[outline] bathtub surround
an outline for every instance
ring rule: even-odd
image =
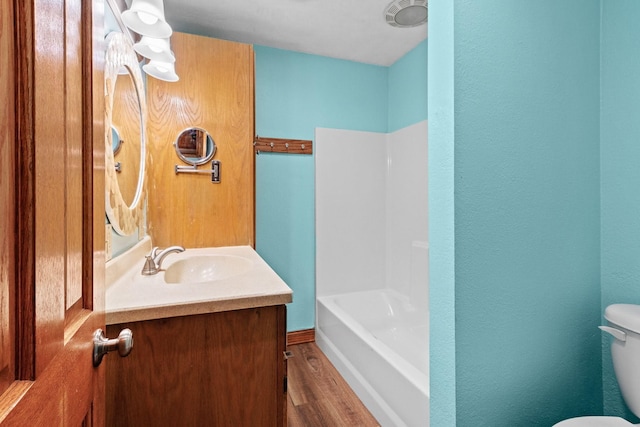
[[[321,128],[316,130],[317,149],[316,154],[316,224],[316,293],[317,297],[384,288],[386,281],[386,225],[387,135],[382,133],[328,129]]]
[[[423,121],[391,133],[387,134],[387,163],[385,237],[386,285],[409,298],[416,307],[428,313],[428,167],[427,121]]]
[[[320,297],[330,295],[387,288],[391,288],[407,296],[416,295],[429,288],[424,282],[421,290],[411,288],[412,252],[427,246],[427,121],[416,124],[390,134],[320,128],[316,130],[316,294]],[[425,262],[428,258],[425,250],[419,253]],[[427,292],[421,294],[421,299],[426,302]]]
[[[361,399],[383,426],[423,426],[429,424],[428,337],[428,291],[427,122],[423,121],[389,134],[320,128],[316,130],[316,293],[318,297],[316,333],[318,344]]]

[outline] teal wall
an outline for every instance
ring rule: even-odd
[[[297,139],[314,139],[315,128],[320,127],[379,132],[393,131],[427,119],[427,42],[426,39],[389,68],[259,46],[254,47],[256,55],[256,133],[262,136]],[[294,302],[288,306],[288,331],[313,328],[315,324],[315,250],[314,183],[315,167],[314,156],[262,153],[256,159],[256,250],[294,290]]]
[[[454,140],[455,136],[454,103],[455,88],[454,81],[454,11],[453,2],[431,0],[429,4],[428,75],[428,107],[430,111],[428,129],[429,140],[428,161],[429,250],[430,348],[430,425],[444,427],[456,425],[456,349],[455,286],[455,233]]]
[[[393,132],[424,120],[428,118],[427,93],[427,66],[428,42],[426,39],[388,68],[388,121],[387,132]]]
[[[314,140],[315,127],[323,127],[380,132],[387,131],[388,85],[388,68],[259,46],[255,46],[256,60],[256,131],[259,136]],[[315,254],[314,177],[315,171],[314,156],[263,153],[256,157],[256,250],[274,269],[293,290],[293,303],[289,305],[287,330],[292,331],[315,327]]]
[[[430,200],[432,268],[439,269],[431,279],[431,307],[447,319],[432,323],[432,367],[455,371],[454,379],[432,378],[433,418],[435,426],[549,426],[563,418],[602,412],[600,312],[599,81],[600,0],[486,0],[456,0],[448,6],[449,0],[430,1],[430,22],[439,25],[439,30],[430,28],[429,77],[442,65],[452,74],[429,79],[431,95],[438,90],[438,100],[430,100],[430,189],[436,193]],[[448,399],[455,388],[455,408],[451,402],[435,404],[442,388]],[[445,206],[438,206],[433,197],[442,197]],[[455,367],[445,360],[455,354]],[[442,413],[453,408],[455,415]],[[441,223],[445,230],[434,230]]]
[[[609,304],[622,302],[640,304],[640,176],[640,25],[640,2],[632,0],[602,0],[601,65],[601,199],[601,252],[602,310]],[[640,422],[625,407],[614,376],[609,348],[610,338],[606,335],[603,339],[603,378],[604,410],[606,414],[623,416],[635,423]]]

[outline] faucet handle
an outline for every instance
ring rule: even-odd
[[[158,246],[154,246],[156,247],[153,247],[149,255],[150,257],[154,258],[156,257],[158,252],[160,248]]]
[[[144,258],[146,258],[145,263],[141,272],[142,275],[151,275],[156,274],[158,270],[152,255],[149,255]]]

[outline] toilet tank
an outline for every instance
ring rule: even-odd
[[[640,417],[640,305],[626,304],[615,304],[607,307],[604,316],[614,331],[610,331],[605,328],[601,328],[614,336],[611,345],[611,350],[614,369],[617,381],[626,404],[635,415]],[[618,334],[615,330],[623,332]]]

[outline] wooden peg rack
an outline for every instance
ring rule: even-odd
[[[286,153],[295,154],[313,154],[313,145],[311,140],[299,140],[289,139],[267,138],[256,136],[254,143],[254,149],[257,155],[263,152]]]

